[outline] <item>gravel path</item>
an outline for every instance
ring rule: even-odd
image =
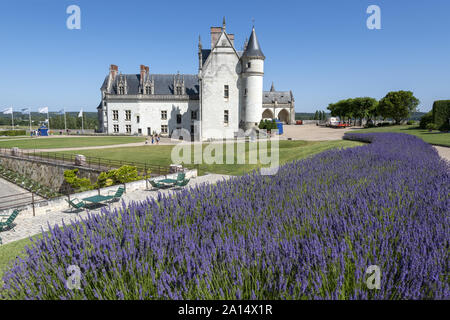
[[[57,225],[61,226],[63,220],[66,225],[68,225],[81,218],[86,218],[88,214],[86,210],[79,213],[70,213],[68,208],[66,211],[53,212],[43,215],[39,215],[34,217],[26,216],[18,216],[15,221],[16,225],[13,231],[11,230],[0,232],[0,236],[3,240],[3,244],[26,238],[49,230],[48,225],[53,226]],[[148,197],[153,198],[157,197],[159,191],[142,190],[127,193],[121,198],[127,203],[134,201],[142,201],[148,198]],[[211,174],[191,179],[188,188],[207,183],[215,183],[221,180],[231,178],[232,176],[221,175],[217,174]],[[166,194],[172,194],[178,192],[177,190],[163,190],[159,193]],[[121,207],[122,201],[111,204],[111,209]],[[100,213],[101,208],[93,210],[89,210],[90,213]]]
[[[341,140],[345,133],[351,132],[354,130],[360,130],[362,127],[342,128],[338,129],[321,126],[317,126],[313,124],[309,124],[305,125],[284,125],[283,127],[284,133],[282,137],[284,139],[290,138],[294,140],[318,141]]]
[[[440,156],[448,161],[450,161],[450,147],[435,146]]]

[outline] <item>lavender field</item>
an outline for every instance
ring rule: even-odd
[[[320,299],[449,299],[449,211],[450,164],[439,158],[435,149],[415,136],[393,133],[347,134],[347,139],[371,142],[364,146],[324,152],[308,159],[287,164],[274,176],[261,176],[257,172],[213,185],[207,185],[180,191],[178,195],[124,205],[121,210],[93,216],[83,222],[52,230],[50,234],[27,248],[28,257],[18,261],[5,275],[1,298],[14,299]],[[367,289],[365,271],[369,265],[378,265],[381,270],[381,289]],[[68,265],[78,265],[82,272],[81,289],[68,290],[66,286]]]

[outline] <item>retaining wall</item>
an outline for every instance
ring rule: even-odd
[[[8,155],[0,154],[0,164],[6,168],[16,172],[31,179],[60,193],[65,194],[70,190],[70,186],[64,181],[64,171],[68,170],[79,169],[78,177],[87,178],[93,183],[95,183],[100,172],[100,170],[91,169],[89,168],[61,163],[54,163],[47,161],[44,159],[30,159]]]
[[[35,216],[47,214],[53,212],[70,210],[67,200],[68,200],[68,196],[64,196],[35,204]],[[92,190],[80,193],[70,195],[70,199],[76,198],[82,201],[82,199],[100,194],[104,195],[111,194],[116,191],[121,186],[119,185],[103,188],[99,190]],[[148,187],[145,180],[140,180],[138,181],[130,182],[125,184],[125,194],[131,192],[138,190],[144,190],[152,188],[148,182]],[[33,208],[31,204],[20,208],[14,208],[20,210],[20,216],[33,216]],[[192,170],[185,170],[186,178],[191,179],[197,177],[198,173],[196,169]],[[178,172],[173,174],[169,174],[165,176],[161,176],[151,179],[156,181],[168,178],[173,179],[177,178]]]

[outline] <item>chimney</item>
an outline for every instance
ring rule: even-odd
[[[228,36],[234,48],[234,43],[235,35],[233,34],[228,34]]]
[[[149,74],[149,66],[147,66],[145,67],[146,73],[148,76]]]
[[[141,85],[143,84],[146,70],[146,66],[144,65],[140,65],[140,79]]]
[[[222,28],[220,27],[212,27],[210,28],[211,40],[211,49],[213,49],[213,48],[217,42],[221,33],[222,33]]]
[[[110,67],[110,76],[113,80],[114,79],[118,72],[118,66],[116,65],[111,64]]]

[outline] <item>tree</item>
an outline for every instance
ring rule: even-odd
[[[352,107],[351,105],[352,114],[355,119],[359,119],[360,125],[362,125],[362,119],[367,118],[371,115],[376,108],[378,103],[376,99],[368,97],[361,97],[353,99],[352,100]]]
[[[343,121],[345,117],[351,117],[352,107],[352,100],[354,99],[347,99],[345,100],[341,100],[336,103],[332,104],[329,104],[328,109],[331,113],[331,116],[337,116]]]
[[[395,123],[398,124],[403,120],[407,119],[411,112],[415,111],[420,102],[413,94],[411,91],[397,91],[395,92],[390,92],[379,102],[378,107],[378,113],[385,118],[390,118],[394,119]]]
[[[313,121],[314,120],[319,120],[318,111],[316,110],[314,117]]]

